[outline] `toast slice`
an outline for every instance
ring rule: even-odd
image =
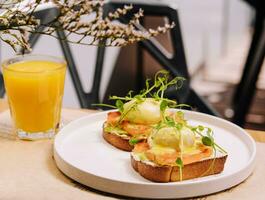
[[[103,137],[105,140],[106,141],[113,146],[121,150],[131,152],[133,149],[134,148],[132,144],[131,146],[129,142],[132,137],[126,133],[126,131],[121,130],[121,132],[114,130],[110,129],[109,131],[107,128],[109,126],[107,122],[104,122],[103,127]]]
[[[130,136],[126,137],[116,134],[109,132],[107,132],[103,130],[103,138],[110,144],[119,149],[130,152],[131,150],[132,152],[133,146],[129,144]]]
[[[139,141],[143,141],[147,139],[148,135],[151,131],[151,127],[147,125],[137,124],[130,123],[124,120],[121,124],[117,125],[117,122],[114,121],[120,118],[114,116],[114,120],[109,117],[107,121],[104,122],[103,127],[103,138],[110,144],[119,149],[126,151],[132,151],[134,146],[130,144],[130,139],[133,139]],[[110,115],[115,115],[115,111],[114,113],[110,113]]]
[[[156,182],[173,182],[180,181],[180,172],[178,166],[158,165],[156,163],[149,161],[141,161],[137,156],[137,155],[132,152],[131,155],[131,164],[134,169],[142,176],[147,179]],[[216,158],[211,157],[206,159],[185,165],[182,169],[182,180],[186,180],[210,175],[217,174],[222,172],[227,158],[227,154],[221,154],[220,151]]]

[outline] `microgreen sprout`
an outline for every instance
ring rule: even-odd
[[[192,127],[191,130],[196,133],[200,136],[201,136],[202,140],[202,142],[204,145],[213,147],[214,151],[217,147],[217,149],[226,154],[228,153],[221,147],[221,146],[216,143],[215,142],[213,136],[213,132],[211,128],[207,127],[205,127],[200,125],[196,127]],[[203,134],[204,131],[206,131],[206,135]]]
[[[208,169],[200,176],[202,176],[206,175],[210,170],[214,170],[214,165],[216,158],[216,148],[220,151],[226,154],[228,153],[220,146],[214,141],[213,132],[211,128],[202,126],[203,125],[200,125],[196,127],[190,127],[190,129],[201,137],[201,141],[203,145],[208,146],[212,148],[214,152],[214,157],[212,162]]]
[[[119,99],[117,100],[116,100],[115,104],[117,109],[121,112],[123,112],[124,108],[123,107],[124,103]]]
[[[164,100],[162,100],[162,102],[160,104],[160,110],[161,112],[165,112],[165,111],[168,106],[168,102]]]
[[[175,127],[176,125],[176,124],[173,118],[172,118],[168,116],[166,117],[165,118],[164,122],[167,126],[171,127]]]
[[[182,159],[183,155],[183,150],[182,152],[183,148],[183,140],[182,133],[179,129],[180,143],[180,156],[181,157],[177,158],[176,163],[179,168],[179,171],[180,181],[182,181],[183,175],[182,169],[184,166]]]
[[[125,97],[111,96],[110,98],[111,100],[115,100],[120,99],[118,100],[128,101],[138,98],[143,99],[141,98],[146,98],[149,96],[155,98],[156,100],[160,100],[172,103],[172,104],[176,104],[176,102],[172,100],[165,98],[164,97],[164,93],[167,88],[171,86],[175,85],[177,90],[180,87],[178,86],[184,84],[182,83],[185,79],[181,77],[176,77],[169,81],[169,72],[165,70],[161,70],[156,73],[153,85],[150,85],[150,79],[147,79],[145,85],[145,89],[143,89],[140,93],[140,94],[133,96],[132,93],[134,92],[130,91]],[[180,84],[178,83],[181,82]]]
[[[183,162],[181,158],[179,156],[176,161],[176,165],[181,168],[183,168],[184,164],[183,166]]]
[[[129,140],[129,144],[132,146],[133,146],[141,141],[138,139],[132,138]]]
[[[175,121],[174,116],[164,116],[162,121],[161,121],[154,127],[157,131],[158,130],[165,127],[173,127],[177,130],[175,131],[180,131],[182,129],[186,122],[184,119],[183,115],[178,115],[182,117],[182,119],[180,120],[176,120]],[[182,111],[177,111],[180,112]]]
[[[213,146],[214,144],[213,138],[212,137],[204,136],[202,138],[202,143],[206,146]]]
[[[132,105],[126,110],[128,111],[120,111],[121,113],[120,120],[119,118],[118,124],[120,124],[126,116],[131,110],[136,109],[137,105],[141,103],[142,101],[143,103],[143,100],[138,98],[136,98],[134,103],[132,103]],[[123,103],[122,100],[121,102]]]
[[[176,101],[168,99],[164,97],[164,93],[167,88],[173,86],[177,89],[179,89],[185,79],[181,77],[176,77],[172,79],[170,79],[170,75],[168,71],[164,70],[159,70],[155,75],[154,82],[152,85],[150,79],[147,79],[145,83],[145,87],[139,94],[135,95],[133,95],[133,91],[129,91],[127,95],[124,97],[114,96],[110,96],[109,99],[111,100],[115,100],[115,106],[104,104],[96,104],[94,105],[101,106],[105,106],[118,109],[121,114],[121,116],[119,122],[121,122],[128,113],[130,111],[137,108],[138,107],[136,106],[145,101],[146,98],[150,97],[155,99],[155,101],[160,102],[160,110],[163,116],[167,108],[174,108],[187,106],[189,105],[183,104],[177,104]],[[127,102],[131,101],[134,100],[132,104],[129,108],[129,109],[124,110],[124,104]]]

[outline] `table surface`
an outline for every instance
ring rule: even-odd
[[[254,141],[260,142],[264,142],[265,144],[265,131],[251,130],[248,129],[247,132],[251,134],[251,136],[256,140]],[[79,112],[87,113],[91,113],[95,112],[94,110],[82,109],[69,109],[65,108],[71,112],[79,114]],[[0,100],[0,112],[2,112],[8,109],[8,105],[6,101],[4,100]],[[74,119],[74,116],[73,117]]]
[[[98,191],[75,182],[64,175],[57,169],[52,156],[52,148],[53,140],[43,140],[31,142],[27,141],[9,139],[0,137],[0,199],[82,199],[111,199],[122,198],[117,196]],[[257,193],[265,191],[265,180],[261,183],[259,175],[253,175],[246,182],[236,187],[237,189],[227,191],[205,197],[202,199],[223,199],[238,198],[240,194],[240,199],[247,199],[254,196],[249,194],[250,190],[254,190]],[[64,108],[62,113],[63,117],[68,121],[84,116],[95,111],[83,109],[68,109]],[[262,144],[262,147],[258,146],[258,150],[261,148],[265,149],[265,131],[247,130],[254,139],[259,143],[256,144]],[[5,112],[8,108],[8,104],[4,100],[0,100],[0,114]],[[262,158],[258,162],[265,163],[264,156],[259,156]],[[260,173],[264,172],[263,169],[259,169]],[[255,199],[264,199],[262,197]],[[259,180],[259,184],[255,183]]]

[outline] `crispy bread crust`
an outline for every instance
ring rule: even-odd
[[[179,173],[179,167],[175,166],[155,166],[145,163],[144,162],[135,160],[133,156],[131,154],[131,163],[134,169],[141,175],[145,178],[152,181],[157,182],[175,182],[180,180]],[[222,156],[215,159],[213,169],[209,170],[212,163],[214,159],[213,158],[193,163],[184,166],[182,170],[182,180],[184,180],[196,178],[209,175],[221,173],[223,171],[225,162],[227,157],[227,155]]]
[[[109,143],[119,149],[126,151],[132,151],[133,148],[134,147],[129,144],[129,139],[127,139],[120,137],[117,135],[107,132],[103,131],[103,138]]]

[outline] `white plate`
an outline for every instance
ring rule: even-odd
[[[103,112],[89,115],[72,122],[63,128],[58,134],[55,139],[54,146],[54,158],[59,169],[65,174],[76,181],[93,188],[103,191],[116,194],[134,197],[153,198],[178,198],[198,196],[217,192],[229,188],[238,184],[247,178],[253,170],[256,151],[255,141],[241,128],[225,120],[201,113],[189,111],[185,111],[185,116],[191,124],[201,124],[212,128],[215,134],[214,137],[217,143],[227,150],[228,156],[224,171],[220,174],[180,182],[166,183],[156,183],[148,181],[135,172],[130,163],[130,154],[117,149],[106,142],[102,137],[102,125],[106,118],[107,112]]]

